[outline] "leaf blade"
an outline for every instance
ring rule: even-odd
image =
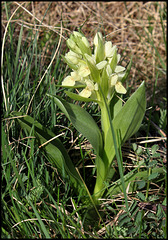
[[[77,105],[69,103],[64,100],[60,97],[47,94],[50,98],[54,100],[54,101],[62,111],[63,111],[67,118],[71,121],[75,128],[87,138],[91,144],[98,154],[100,154],[102,150],[103,145],[102,140],[102,136],[100,131],[96,123],[89,113],[84,109]]]
[[[36,141],[38,141],[38,145],[40,145],[44,144],[42,148],[47,154],[53,165],[54,163],[58,169],[58,170],[62,175],[62,171],[63,167],[64,167],[70,178],[70,180],[75,189],[76,189],[80,192],[84,187],[79,175],[76,170],[69,156],[66,151],[66,150],[61,142],[58,138],[56,138],[46,144],[43,143],[45,143],[55,137],[55,134],[51,131],[47,129],[38,122],[36,121],[31,117],[22,113],[18,112],[12,112],[12,115],[16,117],[22,117],[17,119],[19,123],[23,129],[26,128],[28,132],[30,132],[32,128],[33,124],[34,126],[34,133],[36,137]]]
[[[132,95],[113,119],[113,126],[116,132],[119,131],[121,136],[121,144],[122,144],[136,132],[137,132],[139,128],[145,113],[146,105],[145,88],[144,81],[137,90]],[[109,155],[107,156],[113,155],[114,158],[114,151],[115,153],[113,141],[111,134],[110,129],[108,130],[107,137],[108,141],[105,142],[107,143],[105,146],[105,152]]]

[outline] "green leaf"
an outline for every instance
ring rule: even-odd
[[[144,180],[139,180],[141,181],[137,181],[138,189],[141,189],[145,187],[146,183]]]
[[[115,51],[111,61],[110,66],[113,72],[114,72],[115,69],[117,65],[117,50],[115,47]]]
[[[42,221],[38,211],[37,211],[35,206],[33,204],[30,199],[28,199],[29,203],[31,206],[34,212],[34,213],[36,216],[39,222],[41,229],[45,235],[46,238],[50,238],[50,237],[49,233],[44,224],[43,221]]]
[[[122,144],[135,133],[137,132],[140,126],[145,113],[146,107],[145,86],[144,82],[142,82],[142,83],[138,89],[134,92],[114,118],[112,122],[113,123],[113,127],[115,131],[116,135],[118,130],[119,131],[121,140],[121,144]],[[110,163],[112,161],[115,155],[115,152],[113,140],[111,132],[111,131],[110,127],[106,138],[107,140],[105,146],[105,153],[108,157],[110,159]]]
[[[71,122],[72,122],[73,126],[81,133],[83,134],[83,136],[87,138],[95,150],[96,150],[97,154],[101,154],[103,145],[102,140],[102,136],[100,131],[96,123],[89,113],[84,109],[78,105],[69,103],[64,100],[60,97],[48,94],[47,95],[47,96],[54,100],[54,101],[57,105]]]
[[[100,83],[100,72],[96,66],[94,62],[92,57],[86,54],[85,55],[85,59],[86,57],[87,64],[90,70],[92,79],[94,80],[94,82]]]
[[[111,102],[110,103],[110,107],[109,105],[110,109],[111,119],[113,120],[120,110],[121,110],[122,106],[122,100],[120,99],[119,98],[117,95],[113,95],[115,96],[113,97]]]
[[[51,139],[55,137],[56,137],[54,133],[43,126],[37,121],[36,121],[31,117],[19,112],[12,112],[12,116],[18,117],[17,119],[22,128],[27,130],[30,133],[33,126],[34,126],[34,134],[38,143],[39,146],[44,145],[40,148],[47,153],[47,155],[51,161],[54,166],[56,166],[60,174],[62,174],[64,170],[65,170],[68,175],[69,175],[71,183],[74,187],[76,189],[80,192],[82,188],[84,191],[85,189],[80,177],[77,172],[69,156],[66,151],[66,150],[61,142],[58,138],[56,138],[52,140]],[[49,143],[45,144],[49,140],[51,140]]]
[[[159,175],[159,173],[157,172],[150,174],[148,178],[148,180],[152,180],[158,177]]]
[[[142,192],[138,192],[137,195],[142,201],[145,201],[145,196]]]
[[[138,144],[134,143],[132,145],[134,152],[137,150],[137,145]]]
[[[152,155],[156,153],[156,152],[159,148],[158,144],[155,144],[151,147]]]
[[[121,130],[122,137],[123,143],[135,133],[137,132],[139,128],[144,117],[145,112],[146,108],[146,103],[145,88],[145,84],[143,81],[142,84],[140,86],[133,94],[124,105],[120,112],[117,115],[114,120],[114,127]]]

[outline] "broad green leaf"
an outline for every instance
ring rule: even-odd
[[[119,99],[120,98],[116,95],[115,94],[110,103],[109,109],[110,108],[111,119],[113,120],[118,113],[121,109],[123,104],[122,105],[122,101],[123,100]]]
[[[87,138],[95,150],[96,150],[97,154],[100,154],[102,151],[102,144],[103,146],[102,140],[102,136],[100,131],[96,123],[89,113],[84,109],[78,105],[69,103],[64,100],[60,97],[48,94],[46,95],[50,97],[50,98],[54,100],[54,101],[57,105],[62,111],[66,116],[72,123],[75,128]]]
[[[116,136],[117,136],[117,132],[119,132],[121,140],[121,144],[122,144],[135,133],[137,132],[140,126],[144,116],[146,108],[145,86],[144,82],[143,81],[140,86],[132,95],[124,105],[112,121]],[[109,130],[106,137],[105,147],[105,153],[108,157],[111,163],[115,155],[115,152],[113,140],[111,129],[109,129]]]
[[[51,131],[47,129],[43,126],[37,121],[36,121],[31,117],[19,112],[12,112],[12,116],[18,117],[17,119],[22,128],[27,130],[30,133],[31,130],[34,125],[34,133],[39,146],[43,145],[44,144],[41,149],[46,152],[47,156],[49,157],[51,161],[57,168],[60,174],[62,174],[64,169],[69,176],[71,182],[75,189],[77,189],[79,193],[83,187],[84,192],[85,191],[84,186],[79,175],[78,174],[69,156],[66,151],[66,150],[61,142],[58,138],[56,138],[52,140],[51,139],[55,137],[55,134]],[[45,144],[47,141],[51,141],[46,144]]]

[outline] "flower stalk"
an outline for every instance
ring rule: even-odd
[[[74,31],[73,33],[67,41],[67,44],[70,50],[63,58],[68,65],[72,68],[73,72],[63,80],[62,85],[66,87],[70,87],[72,86],[78,88],[78,84],[82,84],[86,87],[79,92],[79,96],[81,96],[84,98],[90,98],[98,102],[101,112],[101,122],[103,143],[106,145],[107,138],[107,134],[110,128],[110,120],[108,115],[108,111],[107,107],[110,103],[115,93],[121,94],[125,94],[126,90],[122,84],[122,79],[125,74],[125,67],[118,65],[120,58],[120,54],[117,54],[117,47],[112,45],[112,42],[108,41],[104,42],[102,34],[99,32],[95,35],[93,43],[94,43],[94,52],[92,55],[90,46],[88,40],[80,33]],[[106,154],[104,152],[104,156],[97,156],[96,164],[97,166],[97,179],[94,192],[97,199],[101,194],[101,190],[103,189],[109,167],[111,163]]]
[[[141,116],[134,121],[133,116],[129,115],[129,110],[123,110],[122,104],[120,104],[118,99],[113,101],[117,94],[121,95],[127,92],[123,84],[128,76],[131,66],[132,59],[127,69],[119,64],[121,56],[117,52],[117,47],[110,41],[104,41],[101,32],[96,33],[93,43],[94,44],[93,53],[92,53],[90,45],[85,36],[81,33],[74,31],[66,42],[70,50],[63,58],[66,63],[71,67],[72,71],[69,76],[66,76],[62,83],[63,87],[79,89],[77,94],[66,91],[67,95],[73,99],[88,102],[89,99],[99,105],[101,113],[101,134],[103,146],[98,146],[96,160],[95,162],[97,170],[97,177],[93,195],[93,199],[97,205],[98,199],[103,195],[105,188],[105,184],[109,171],[110,167],[115,156],[118,152],[118,148],[121,144],[117,142],[115,135],[118,129],[121,134],[121,143],[123,143],[134,131],[130,126],[137,123],[136,130],[139,126],[142,120]],[[144,88],[142,88],[142,97],[143,107],[139,106],[140,100],[132,100],[134,109],[141,107],[143,111],[141,112],[144,114],[146,105],[144,92]],[[117,120],[124,113],[126,116],[128,111],[127,119],[122,119],[123,123]],[[112,121],[114,121],[114,129],[112,129]],[[133,111],[132,115],[137,113]],[[80,89],[82,85],[84,89]],[[141,96],[137,94],[140,99]],[[130,102],[129,107],[132,106]],[[110,107],[112,102],[112,108]]]

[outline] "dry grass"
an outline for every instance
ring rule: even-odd
[[[119,48],[119,52],[125,56],[124,63],[125,65],[129,60],[131,55],[134,54],[131,76],[129,83],[129,86],[135,87],[140,84],[142,80],[146,81],[148,92],[148,100],[152,95],[152,91],[156,76],[156,68],[161,66],[158,58],[156,58],[156,53],[154,48],[148,40],[153,40],[154,45],[157,49],[163,61],[166,62],[166,55],[164,42],[162,32],[163,34],[159,13],[159,5],[162,9],[166,7],[167,2],[122,2],[112,2],[78,1],[74,2],[70,1],[58,1],[48,2],[38,1],[40,2],[11,2],[11,13],[21,4],[23,5],[18,9],[19,14],[15,14],[11,20],[18,23],[18,29],[15,30],[15,34],[19,35],[20,25],[23,21],[24,25],[25,37],[28,28],[32,28],[35,32],[41,23],[40,35],[44,30],[53,31],[57,34],[60,32],[59,27],[62,21],[63,25],[63,36],[66,38],[68,32],[79,29],[77,28],[82,26],[82,30],[90,41],[91,43],[95,33],[99,30],[102,31],[107,40],[111,40]],[[162,97],[166,95],[166,76],[162,75],[158,77],[158,84],[160,87],[155,94]],[[2,2],[2,31],[4,31],[7,21],[6,15]],[[166,31],[167,21],[163,19],[163,23]],[[46,14],[47,7],[49,7],[49,9]],[[43,19],[43,23],[41,24],[42,19]]]

